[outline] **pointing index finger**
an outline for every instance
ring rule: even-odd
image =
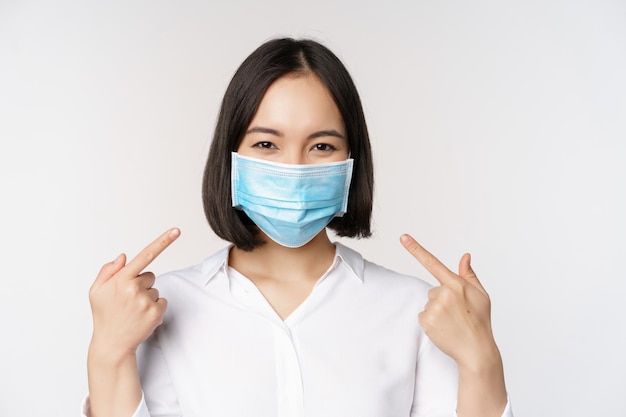
[[[158,256],[172,243],[180,236],[180,230],[177,228],[172,228],[164,233],[146,247],[126,265],[125,269],[133,278],[137,276]]]
[[[432,274],[434,278],[442,284],[452,279],[456,275],[450,270],[440,261],[423,247],[413,238],[407,234],[403,234],[400,239],[402,244],[411,254],[421,264]]]

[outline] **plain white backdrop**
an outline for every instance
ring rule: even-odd
[[[235,68],[260,43],[275,36],[310,36],[326,44],[345,62],[360,90],[374,146],[377,182],[372,239],[346,242],[374,262],[435,282],[398,244],[399,234],[409,232],[453,269],[464,251],[472,252],[474,268],[492,297],[494,329],[504,358],[507,386],[517,416],[625,416],[626,364],[626,273],[626,220],[626,2],[604,0],[548,1],[266,1],[56,1],[0,0],[0,219],[2,223],[0,307],[0,416],[78,416],[86,387],[86,354],[92,328],[87,291],[100,266],[123,251],[131,256],[168,227],[180,226],[183,236],[153,264],[156,273],[196,263],[225,244],[214,236],[204,219],[200,196],[201,176],[221,97]]]

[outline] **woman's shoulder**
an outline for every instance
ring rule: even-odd
[[[426,294],[432,285],[416,276],[401,273],[372,261],[364,258],[359,252],[344,245],[338,244],[338,253],[346,263],[361,279],[365,285],[377,287],[380,286],[384,287],[386,291],[414,291]]]
[[[199,263],[179,269],[170,271],[158,276],[156,285],[158,285],[159,289],[174,286],[184,286],[188,285],[195,286],[204,286],[228,263],[228,254],[230,249],[230,245],[218,250]]]
[[[417,276],[401,273],[371,261],[364,259],[365,267],[365,278],[385,284],[390,284],[402,286],[409,286],[418,288],[427,291],[433,286]]]

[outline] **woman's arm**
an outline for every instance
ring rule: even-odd
[[[457,417],[501,417],[507,404],[507,395],[505,386],[502,361],[492,333],[490,314],[490,299],[471,267],[469,254],[465,254],[460,261],[458,275],[451,271],[410,236],[405,234],[401,238],[402,245],[442,284],[429,290],[428,301],[419,317],[420,324],[431,341],[443,352],[456,362],[458,370]]]
[[[504,379],[503,364],[498,349],[494,346],[495,350],[489,352],[488,348],[485,352],[486,356],[481,359],[476,359],[474,365],[459,365],[459,385],[457,397],[457,414],[459,417],[488,416],[501,417],[507,403],[507,396]]]
[[[113,416],[133,416],[141,401],[142,396],[137,367],[136,357],[133,353],[121,358],[114,358],[98,347],[97,343],[92,342],[89,349],[88,360],[88,374],[90,413],[90,417]]]
[[[155,281],[155,275],[149,272],[142,272],[154,259],[180,235],[179,229],[171,229],[149,245],[127,264],[125,256],[121,255],[115,260],[104,265],[93,284],[89,293],[92,310],[94,329],[88,355],[88,376],[91,417],[132,416],[141,402],[142,395],[136,357],[137,348],[162,322],[167,303],[152,286]]]

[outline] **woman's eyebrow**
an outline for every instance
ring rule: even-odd
[[[313,139],[321,137],[331,136],[336,137],[341,139],[345,139],[345,136],[337,131],[333,129],[329,130],[324,130],[316,132],[308,136],[308,139]]]
[[[253,127],[247,131],[246,134],[255,133],[264,133],[274,135],[280,137],[284,137],[283,133],[277,130],[269,128],[263,127]]]
[[[322,137],[331,136],[336,137],[341,139],[345,139],[345,136],[336,130],[331,129],[329,130],[323,130],[313,133],[306,138],[309,139],[313,139]],[[280,137],[284,137],[283,133],[275,129],[268,128],[266,127],[256,126],[247,130],[246,134],[257,133],[262,133],[269,134]]]

